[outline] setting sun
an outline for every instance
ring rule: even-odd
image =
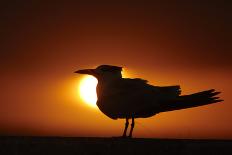
[[[95,77],[87,75],[87,76],[84,77],[81,81],[79,85],[79,94],[81,98],[84,102],[92,107],[96,107],[96,103],[97,99],[96,91],[97,79]]]

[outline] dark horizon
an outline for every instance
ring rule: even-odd
[[[0,137],[0,143],[1,153],[6,154],[14,153],[15,154],[73,154],[122,154],[163,154],[214,154],[231,154],[231,140],[201,140],[179,139],[153,139],[135,138],[131,139],[115,138],[90,138],[86,137],[78,138],[68,137],[64,138],[56,137]]]

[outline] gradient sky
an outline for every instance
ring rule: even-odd
[[[121,135],[124,125],[124,120],[112,120],[103,115],[98,109],[90,108],[78,97],[78,85],[80,80],[84,76],[72,74],[79,69],[94,67],[101,64],[109,64],[123,66],[130,77],[140,77],[148,80],[153,85],[170,85],[181,84],[183,94],[192,93],[211,88],[224,92],[220,95],[225,101],[217,104],[184,110],[163,113],[147,119],[137,119],[134,133],[135,137],[186,138],[232,138],[232,116],[231,77],[232,73],[231,30],[231,5],[219,1],[215,3],[211,2],[159,3],[132,3],[121,2],[109,3],[84,2],[68,3],[67,1],[54,3],[38,1],[28,2],[18,1],[12,2],[0,2],[0,28],[1,35],[0,58],[0,67],[1,71],[0,82],[0,135],[39,135],[62,136],[88,136],[107,137]]]

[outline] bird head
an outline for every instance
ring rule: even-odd
[[[100,81],[107,81],[119,78],[122,78],[122,73],[121,75],[122,67],[115,66],[109,65],[101,65],[99,66],[94,69],[85,69],[76,71],[75,73],[84,74],[92,75],[93,76],[97,78],[99,82]]]

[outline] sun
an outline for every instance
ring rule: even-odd
[[[79,94],[81,98],[84,102],[85,103],[90,106],[93,107],[97,107],[96,104],[97,99],[96,88],[97,82],[98,82],[96,78],[92,76],[88,75],[87,75],[80,81],[79,88]]]

